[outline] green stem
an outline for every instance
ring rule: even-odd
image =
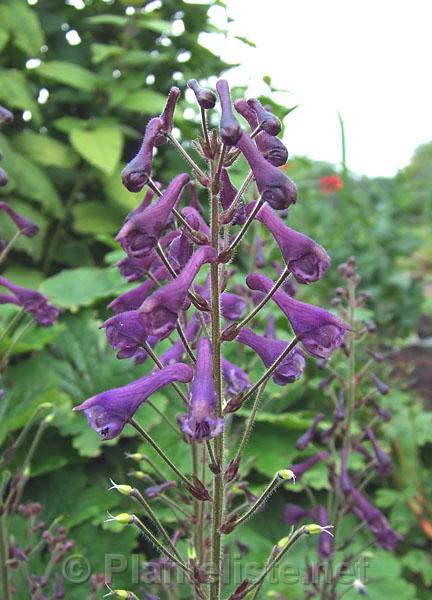
[[[240,444],[233,462],[240,462],[242,455],[247,444],[255,421],[256,415],[258,411],[262,401],[263,396],[268,380],[266,380],[260,387],[256,396],[252,410],[249,416]]]
[[[260,508],[262,504],[266,502],[270,495],[282,484],[284,480],[276,474],[264,491],[252,505],[241,517],[236,520],[235,526],[237,527],[243,523],[248,519]]]
[[[25,312],[25,308],[21,307],[14,316],[9,323],[8,323],[0,336],[0,341],[1,343],[8,333],[10,331],[17,325],[19,321]]]
[[[7,565],[8,551],[8,546],[6,536],[6,529],[4,525],[6,514],[5,512],[0,518],[0,568],[1,572],[2,592],[2,600],[11,600],[10,584],[9,579],[9,570]]]
[[[174,136],[169,132],[164,133],[166,136],[186,161],[192,169],[200,179],[204,180],[208,179],[206,175],[190,156]]]
[[[7,256],[9,252],[15,243],[20,237],[22,233],[19,229],[14,235],[8,243],[3,250],[0,255],[0,264],[3,263]]]

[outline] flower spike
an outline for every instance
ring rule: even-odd
[[[233,113],[229,88],[227,80],[221,79],[216,84],[216,89],[219,95],[221,104],[222,114],[220,124],[220,133],[223,143],[228,146],[236,145],[242,134],[242,130],[240,125]]]

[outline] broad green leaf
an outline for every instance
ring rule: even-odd
[[[157,33],[168,35],[170,35],[172,31],[172,26],[171,22],[165,20],[152,18],[151,16],[149,19],[149,15],[143,15],[138,21],[139,27],[150,30]]]
[[[86,18],[85,21],[90,25],[109,25],[107,26],[113,25],[123,27],[128,23],[128,17],[119,15],[109,14],[103,15],[98,15]]]
[[[99,78],[92,72],[74,63],[59,61],[43,62],[35,71],[35,72],[44,77],[64,84],[71,87],[86,91],[93,91],[99,83]]]
[[[68,133],[74,129],[86,129],[88,125],[87,121],[83,119],[80,119],[76,117],[67,116],[63,116],[53,121],[53,125],[59,130]]]
[[[428,587],[432,585],[432,561],[430,556],[427,552],[417,549],[415,549],[410,551],[402,557],[402,564],[414,573],[420,574],[424,583]]]
[[[40,123],[41,117],[38,105],[31,93],[26,80],[23,74],[17,70],[13,69],[0,69],[0,100],[3,100],[7,107],[12,110],[16,108],[24,110],[30,110],[36,123]]]
[[[74,218],[74,222],[73,226],[75,231],[79,233],[96,235],[97,234],[113,234],[120,228],[124,215],[120,208],[109,205],[103,205],[99,202],[84,202],[77,205],[71,210]]]
[[[111,45],[105,44],[93,43],[91,47],[92,62],[95,64],[99,64],[108,58],[120,56],[125,52],[125,49],[120,46]]]
[[[70,140],[72,145],[79,154],[92,165],[98,168],[108,175],[111,175],[119,161],[121,155],[123,143],[123,137],[120,128],[111,126],[102,125],[92,130],[73,129],[70,133]]]
[[[104,178],[103,182],[105,191],[112,202],[122,207],[125,211],[129,212],[138,206],[142,193],[139,195],[136,193],[131,192],[124,186],[123,186],[120,174],[122,167],[120,166],[114,170],[113,174],[108,178]]]
[[[0,8],[0,23],[12,34],[14,45],[29,56],[39,55],[40,49],[44,42],[44,34],[37,14],[35,10],[29,7],[28,3],[24,0],[6,0]]]
[[[78,163],[79,159],[77,155],[71,148],[54,138],[28,131],[17,135],[13,139],[13,144],[15,148],[25,154],[34,161],[43,165],[65,168],[72,168]]]
[[[146,114],[151,114],[160,113],[163,109],[165,105],[166,99],[163,95],[158,92],[151,90],[139,90],[130,94],[121,103],[121,108],[128,111],[138,112]]]
[[[5,47],[9,39],[9,34],[6,30],[2,29],[0,29],[0,52]]]
[[[25,336],[15,345],[13,355],[23,354],[28,352],[41,350],[50,343],[64,330],[64,326],[58,323],[50,327],[40,327],[34,328],[27,332]],[[2,354],[10,347],[12,340],[9,336],[2,340],[0,347]]]
[[[112,268],[104,269],[93,267],[87,267],[62,271],[50,278],[45,280],[41,287],[41,291],[49,296],[51,302],[60,307],[76,311],[79,307],[90,306],[97,301],[112,296],[121,292],[125,287],[125,282],[121,277],[117,269]]]

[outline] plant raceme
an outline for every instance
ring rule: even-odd
[[[114,314],[102,325],[118,358],[154,362],[151,373],[116,389],[103,391],[74,408],[85,413],[91,427],[106,440],[117,437],[129,423],[174,473],[182,491],[178,532],[171,538],[140,492],[128,485],[116,485],[112,488],[129,496],[145,509],[154,526],[151,530],[134,514],[120,514],[109,519],[137,527],[161,553],[157,568],[182,570],[196,598],[219,600],[231,592],[230,598],[257,597],[268,574],[276,567],[297,540],[314,533],[320,536],[318,556],[329,557],[333,552],[329,519],[323,506],[314,507],[316,512],[290,511],[290,521],[310,513],[313,522],[299,527],[277,543],[257,579],[245,580],[229,593],[223,586],[225,538],[260,509],[272,493],[283,484],[291,485],[319,462],[329,463],[330,454],[326,449],[294,465],[282,465],[260,496],[255,496],[242,478],[243,456],[268,383],[272,379],[279,386],[287,386],[301,378],[308,360],[327,360],[345,344],[353,325],[323,308],[292,298],[291,275],[303,287],[321,279],[330,265],[330,257],[319,244],[302,233],[287,227],[280,217],[297,202],[296,185],[278,168],[285,164],[289,152],[276,136],[282,128],[279,119],[254,99],[232,102],[227,81],[222,79],[216,83],[216,94],[192,80],[187,84],[197,98],[203,133],[194,143],[199,155],[195,160],[174,136],[174,114],[181,91],[172,87],[163,114],[149,120],[137,155],[122,169],[122,184],[136,193],[147,187],[142,203],[126,218],[116,238],[127,255],[119,263],[120,272],[129,281],[138,281],[137,286],[109,303]],[[134,417],[138,410],[142,415],[152,406],[151,395],[164,386],[172,386],[180,400],[177,426],[167,418],[183,443],[191,445],[192,471],[185,474]],[[284,266],[276,265],[275,281],[259,272],[249,273],[242,286],[232,284],[237,255],[254,224],[269,232],[278,245]],[[185,160],[191,172],[178,174],[170,183],[155,181],[153,170],[154,148],[170,142]],[[260,311],[272,301],[279,309],[287,330],[292,329],[291,339],[277,339],[270,329],[259,333],[245,325],[259,323]],[[262,365],[262,375],[254,382],[247,370],[224,357],[224,349],[231,346],[251,348]],[[362,496],[352,492],[353,503],[382,539],[387,527]],[[231,448],[225,432],[232,426],[235,412],[253,400],[243,428],[236,427]],[[167,497],[163,492],[180,492],[170,479],[152,483],[152,498]],[[229,169],[238,160],[249,170],[239,189],[232,184]],[[325,415],[320,413],[298,443],[299,450],[307,448]],[[220,129],[208,129],[208,111],[215,107],[217,95],[220,101]],[[259,265],[271,272],[263,244],[259,245]],[[245,503],[231,511],[235,489],[245,496]],[[186,558],[177,547],[178,538],[187,539],[190,549]],[[172,347],[159,351],[159,343],[169,338]],[[155,597],[146,589],[145,598]],[[208,486],[208,470],[213,484]],[[245,119],[242,125],[236,113]]]

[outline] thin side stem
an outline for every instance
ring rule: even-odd
[[[241,197],[245,192],[253,179],[253,173],[251,170],[238,190],[236,195],[233,200],[229,208],[222,215],[225,222],[230,222],[234,216],[235,213],[238,207],[238,204]]]
[[[0,343],[5,338],[9,331],[15,327],[18,323],[22,316],[25,312],[25,308],[21,307],[14,316],[9,323],[8,323],[3,331],[0,336]]]
[[[206,114],[206,110],[202,108],[200,110],[201,117],[202,129],[205,141],[206,144],[209,149],[210,147],[210,142],[208,132],[207,121]]]
[[[12,248],[16,241],[20,238],[22,234],[21,230],[18,230],[13,236],[2,251],[0,255],[0,265],[5,260],[9,252]]]
[[[220,257],[224,260],[230,260],[233,252],[237,246],[241,241],[246,233],[249,227],[256,215],[263,205],[265,201],[261,198],[260,198],[249,215],[241,229],[233,240],[228,248],[223,250]]]
[[[178,141],[170,132],[166,132],[166,136],[186,161],[198,177],[200,179],[204,180],[208,179],[206,175],[190,156],[187,152]]]
[[[242,524],[256,512],[260,507],[278,487],[285,481],[276,474],[275,476],[264,491],[258,498],[254,503],[236,522],[236,527]]]
[[[195,362],[196,364],[196,358],[191,348],[183,330],[180,324],[178,323],[176,328],[180,338],[188,355],[194,364]]]

